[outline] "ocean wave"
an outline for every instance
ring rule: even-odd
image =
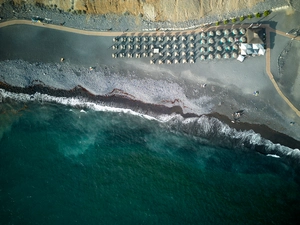
[[[215,118],[203,115],[198,118],[191,118],[185,119],[179,115],[174,116],[160,116],[159,119],[161,121],[168,124],[171,130],[179,130],[185,133],[205,140],[205,143],[226,148],[252,150],[268,156],[278,157],[282,158],[291,159],[295,163],[300,164],[300,149],[293,149],[283,145],[275,144],[269,140],[263,138],[260,134],[255,132],[252,130],[243,131],[239,131],[231,127],[226,124]]]
[[[15,93],[0,89],[0,95],[3,98],[9,98],[18,101],[26,102],[30,101],[49,102],[53,102],[73,107],[87,108],[92,110],[106,112],[114,112],[130,114],[136,116],[138,116],[150,120],[155,120],[169,127],[173,131],[179,131],[196,137],[201,139],[203,144],[214,145],[227,148],[238,149],[248,149],[253,150],[268,156],[287,158],[291,158],[298,163],[300,162],[300,149],[293,149],[279,144],[275,144],[269,140],[262,137],[259,133],[255,133],[253,130],[243,131],[239,131],[231,127],[215,118],[203,115],[199,117],[184,118],[179,114],[151,116],[137,112],[131,109],[112,107],[99,103],[92,102],[82,97],[74,97],[72,98],[51,96],[46,94],[36,93],[32,95],[20,93]],[[87,112],[82,110],[81,112]]]
[[[96,111],[109,112],[115,112],[131,114],[133,115],[142,117],[149,120],[156,120],[156,118],[140,113],[134,111],[130,109],[113,107],[102,105],[98,103],[91,102],[84,98],[78,97],[69,98],[65,97],[59,97],[51,96],[47,94],[43,94],[36,92],[36,93],[32,95],[21,93],[17,93],[9,92],[3,89],[0,89],[0,95],[4,98],[8,98],[24,102],[32,101],[47,102],[53,102],[69,106],[75,107],[79,107],[91,109]],[[80,112],[84,112],[86,111],[82,111]]]

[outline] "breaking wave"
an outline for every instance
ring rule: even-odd
[[[293,149],[279,144],[275,144],[269,140],[262,137],[259,133],[255,133],[253,130],[243,131],[238,131],[217,119],[203,115],[199,117],[184,118],[179,114],[151,116],[129,109],[106,106],[104,104],[92,102],[84,98],[76,97],[71,98],[63,97],[56,97],[45,94],[37,93],[33,95],[18,93],[14,93],[3,90],[5,89],[0,89],[0,94],[1,98],[9,98],[17,101],[26,102],[30,101],[49,102],[53,102],[73,107],[86,108],[91,109],[96,111],[125,113],[151,120],[155,120],[167,126],[172,132],[181,132],[201,139],[203,144],[218,146],[226,148],[251,150],[256,151],[262,154],[276,158],[284,158],[294,163],[299,164],[300,162],[300,149]]]

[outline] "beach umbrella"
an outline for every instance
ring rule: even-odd
[[[203,32],[200,34],[201,38],[202,38],[206,37],[206,33],[204,32]]]
[[[144,57],[148,57],[148,55],[145,51],[142,56]]]
[[[226,36],[230,34],[228,33],[230,33],[228,29],[225,29],[223,32],[223,34]]]
[[[240,29],[240,33],[244,35],[245,34],[245,30],[246,29],[242,28]]]
[[[131,37],[129,37],[128,40],[129,42],[133,42],[133,38]]]
[[[186,54],[186,52],[182,51],[181,54],[183,56],[187,55]]]
[[[235,52],[233,52],[232,55],[233,58],[237,58],[237,53]]]
[[[182,48],[186,48],[186,45],[184,44],[181,45]]]
[[[228,40],[229,42],[233,42],[234,41],[233,37],[229,37]]]
[[[124,57],[124,53],[120,53],[120,57],[123,58]]]
[[[151,52],[149,54],[150,57],[153,57],[154,54]]]
[[[239,45],[235,44],[231,47],[235,50],[238,50],[238,46]]]
[[[151,44],[150,47],[150,49],[153,49],[154,47],[155,46]]]
[[[162,37],[159,36],[158,39],[158,41],[162,41]]]
[[[193,41],[194,40],[194,36],[192,34],[190,37],[190,41]]]
[[[184,41],[186,40],[186,37],[185,36],[181,36],[181,40]]]
[[[241,42],[245,43],[246,41],[246,37],[244,36],[243,35],[240,39]]]
[[[228,59],[229,58],[229,54],[227,53],[225,53],[224,56],[225,59]]]
[[[182,63],[187,63],[187,60],[186,59],[182,59]]]
[[[113,58],[115,58],[115,54],[113,52],[112,57]]]
[[[146,50],[148,49],[148,45],[143,45],[143,49]]]
[[[127,45],[127,49],[132,49],[132,45]]]
[[[137,37],[135,38],[136,42],[140,42],[140,37]]]
[[[159,64],[163,64],[163,60],[159,60],[158,62]]]
[[[189,60],[190,63],[194,63],[194,60],[192,59]]]
[[[117,42],[117,38],[114,37],[113,40],[113,42]]]
[[[136,49],[140,49],[140,45],[137,44],[135,45]]]
[[[234,35],[237,35],[238,33],[237,29],[233,29],[232,32]]]
[[[154,64],[156,62],[154,60],[150,60],[150,64]]]
[[[191,50],[189,53],[190,56],[193,56],[194,54],[193,50],[192,52]]]
[[[194,44],[192,43],[190,43],[190,48],[194,48]]]
[[[174,56],[179,56],[179,54],[176,50],[174,53]]]
[[[132,54],[130,53],[128,53],[127,56],[128,58],[132,58]]]
[[[167,64],[171,64],[171,61],[169,60],[166,61]]]
[[[205,55],[201,55],[200,58],[201,60],[205,60]]]
[[[127,40],[127,38],[125,36],[122,41],[122,42],[126,42]]]
[[[178,48],[177,44],[173,44],[173,48],[175,49],[179,49]]]
[[[226,46],[226,50],[229,51],[231,50],[231,46]]]
[[[168,36],[166,36],[166,40],[169,41],[171,38]]]
[[[171,53],[170,52],[166,52],[167,57],[168,56],[171,56]]]
[[[222,51],[223,50],[221,46],[217,46],[217,50],[220,51]]]
[[[114,50],[118,48],[118,45],[113,45],[112,48]]]
[[[159,45],[159,48],[163,49],[163,46],[161,45]]]
[[[219,59],[221,59],[221,55],[218,53],[217,55],[216,53],[216,58]]]
[[[169,44],[167,44],[166,47],[168,49],[170,49],[171,48]]]
[[[123,37],[122,38],[121,36],[120,41],[123,42]]]
[[[114,58],[118,58],[118,54],[114,54]]]
[[[179,39],[175,36],[173,36],[173,41],[177,41]]]
[[[121,49],[126,49],[126,45],[121,45]]]
[[[143,41],[147,42],[148,41],[148,37],[146,35],[144,38],[143,36]]]
[[[174,62],[176,64],[180,63],[179,62],[178,59],[175,59]]]
[[[205,52],[206,51],[204,47],[201,47],[200,51],[203,52]]]
[[[211,59],[215,58],[214,57],[213,54],[209,54],[208,58]]]
[[[209,46],[208,51],[213,52],[214,50],[215,49],[211,46]]]
[[[219,36],[223,33],[219,30],[217,30],[216,33],[217,36]]]
[[[163,52],[159,52],[159,56],[164,56]]]
[[[136,58],[140,58],[140,54],[138,53],[136,53],[135,56]]]
[[[202,44],[206,44],[206,40],[205,39],[201,39],[200,43]]]
[[[223,43],[226,43],[226,39],[227,38],[223,37],[219,40]]]
[[[151,39],[154,43],[156,41],[156,37],[154,36],[152,36]]]
[[[214,32],[213,31],[209,31],[209,36],[212,36],[210,37],[214,36]]]
[[[214,39],[213,38],[209,38],[209,42],[208,40],[209,44],[213,44],[214,43]]]

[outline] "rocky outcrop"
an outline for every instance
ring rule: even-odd
[[[120,15],[131,15],[139,17],[145,20],[159,22],[159,21],[182,22],[190,20],[198,20],[206,16],[218,16],[223,17],[220,15],[229,15],[233,12],[244,10],[246,9],[250,11],[255,8],[257,11],[257,6],[268,2],[269,8],[264,6],[262,10],[267,10],[272,8],[272,5],[277,5],[274,7],[287,6],[292,6],[294,10],[300,11],[300,0],[276,0],[272,1],[268,0],[0,0],[0,4],[7,2],[11,2],[18,5],[23,4],[31,4],[43,7],[44,6],[57,9],[68,12],[103,15],[109,14]]]
[[[36,4],[42,6],[47,6],[60,9],[64,11],[92,14],[115,14],[119,15],[126,14],[143,17],[145,20],[156,21],[166,21],[177,22],[198,19],[208,15],[216,15],[230,13],[230,12],[246,8],[250,8],[261,2],[264,2],[265,0],[209,0],[12,0],[16,4]],[[0,0],[0,3],[2,3],[9,0]]]

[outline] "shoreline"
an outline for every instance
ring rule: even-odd
[[[104,37],[93,37],[48,29],[41,24],[40,26],[24,27],[20,26],[12,36],[4,36],[3,53],[0,64],[5,66],[0,70],[4,74],[0,80],[9,85],[15,90],[20,87],[19,93],[26,89],[29,93],[40,90],[51,93],[55,96],[60,93],[60,97],[66,97],[74,95],[86,97],[109,104],[113,103],[133,110],[161,114],[170,114],[175,113],[187,118],[204,115],[211,116],[219,119],[231,127],[238,129],[253,130],[274,143],[282,143],[293,148],[300,146],[298,130],[300,118],[295,117],[276,92],[265,70],[266,59],[262,57],[255,57],[247,59],[243,64],[232,60],[228,61],[224,60],[196,63],[192,65],[174,65],[170,68],[166,65],[149,65],[149,60],[145,59],[136,60],[126,59],[110,59],[112,38]],[[246,117],[236,125],[231,123],[230,114],[242,109],[246,111]],[[30,30],[31,36],[18,40],[11,41],[16,34]],[[260,90],[260,95],[257,99],[252,93],[256,90]],[[64,63],[59,63],[58,59],[63,56],[67,58]],[[46,47],[49,41],[57,50]],[[96,70],[91,72],[87,70],[91,66],[95,66]],[[49,35],[55,35],[55,41],[48,39]],[[23,60],[30,63],[17,62],[13,60]],[[295,126],[290,126],[290,121],[294,121]],[[5,41],[12,44],[7,48]],[[127,97],[118,93],[128,93]],[[10,32],[16,27],[10,26]],[[207,84],[207,88],[202,88],[203,84]],[[11,34],[5,31],[1,34]],[[16,65],[17,71],[12,70]],[[19,47],[14,47],[15,42]],[[281,43],[275,43],[280,47]],[[37,83],[42,85],[32,85]],[[31,54],[27,54],[30,50]]]
[[[16,87],[0,82],[0,88],[13,93],[19,93],[32,95],[36,93],[47,94],[51,96],[58,97],[65,97],[69,98],[76,97],[82,97],[95,103],[99,102],[103,103],[112,104],[112,107],[117,107],[129,109],[149,116],[170,115],[174,114],[181,115],[184,119],[191,118],[199,118],[202,116],[206,116],[209,118],[215,118],[232,128],[236,129],[238,131],[248,131],[252,130],[256,133],[260,134],[262,138],[269,140],[275,144],[280,144],[287,147],[294,149],[299,148],[300,144],[300,141],[297,140],[287,135],[274,130],[265,125],[261,124],[253,124],[245,122],[232,123],[230,118],[225,115],[215,112],[207,114],[199,115],[192,113],[184,113],[181,107],[179,106],[168,107],[168,106],[156,104],[146,103],[139,100],[130,99],[129,96],[123,96],[114,94],[110,95],[103,96],[99,95],[95,95],[91,93],[86,89],[79,86],[71,90],[53,89],[53,88],[41,85],[34,85],[24,88],[20,87]],[[260,153],[264,154],[263,152]]]

